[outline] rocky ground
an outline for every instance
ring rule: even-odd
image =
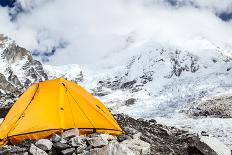
[[[122,127],[123,127],[127,134],[125,135],[111,136],[113,135],[95,133],[87,136],[80,136],[77,129],[68,130],[61,135],[54,134],[50,139],[41,139],[36,141],[32,141],[28,140],[16,145],[9,145],[4,147],[0,149],[0,155],[26,155],[30,154],[35,155],[55,155],[59,154],[68,155],[74,155],[78,154],[85,155],[145,155],[149,154],[154,155],[217,155],[210,147],[200,141],[198,136],[192,135],[185,131],[180,130],[173,127],[169,127],[159,124],[157,124],[155,120],[146,121],[142,119],[134,119],[128,116],[122,114],[118,114],[114,116]]]
[[[192,117],[209,117],[226,118],[232,118],[232,95],[230,94],[225,94],[227,95],[222,95],[214,97],[212,97],[206,100],[200,101],[202,102],[196,103],[197,102],[192,103],[192,107],[187,111],[188,115]]]

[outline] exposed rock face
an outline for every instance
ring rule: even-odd
[[[0,74],[0,88],[3,92],[12,93],[17,92],[17,90],[15,86],[7,80],[5,76],[1,73]]]
[[[196,103],[197,102],[192,103],[192,107],[186,112],[192,117],[210,117],[227,118],[231,118],[232,116],[232,95],[230,94],[226,94],[228,95],[223,95],[215,97],[210,98],[206,100]]]
[[[224,73],[228,72],[228,65],[231,67],[232,59],[221,53],[216,49],[211,52],[218,57],[216,58],[208,56],[207,63],[205,63],[204,57],[196,52],[176,49],[169,49],[161,48],[153,49],[151,48],[145,52],[137,55],[131,58],[131,59],[128,63],[125,68],[126,68],[124,72],[122,72],[117,76],[99,81],[99,87],[104,87],[114,89],[131,89],[132,91],[136,91],[140,90],[146,84],[153,81],[154,77],[157,80],[165,80],[169,81],[169,79],[181,77],[184,74],[191,73],[195,73],[201,70],[207,70],[204,72],[210,72],[211,67],[222,69]]]
[[[33,59],[31,54],[30,51],[18,46],[15,42],[8,38],[2,35],[0,35],[0,87],[0,95],[4,93],[4,98],[0,98],[0,106],[4,106],[3,105],[7,106],[13,103],[11,101],[7,102],[7,96],[11,96],[11,98],[17,97],[21,92],[33,83],[36,82],[42,81],[48,79],[47,75],[44,70],[42,64],[38,61]]]

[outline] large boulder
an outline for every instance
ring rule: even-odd
[[[130,149],[137,155],[145,155],[150,154],[150,146],[151,148],[150,144],[144,141],[140,140],[141,133],[137,133],[139,134],[135,134],[133,137],[133,139],[128,139],[121,142],[120,144],[126,146]]]
[[[84,152],[84,151],[87,146],[88,145],[81,145],[83,146],[79,146],[76,150],[76,154],[80,154]]]
[[[102,148],[94,149],[92,150],[92,154],[97,155],[136,155],[133,151],[126,146],[118,143],[118,142],[114,140],[112,141],[107,145]]]
[[[32,155],[48,155],[46,152],[41,149],[37,147],[33,144],[32,143],[29,151]]]
[[[79,136],[79,131],[76,127],[75,129],[68,130],[62,133],[61,137],[64,139],[68,139],[76,136]]]
[[[50,140],[46,139],[39,139],[35,144],[37,147],[45,151],[47,151],[51,150],[53,144]]]
[[[74,147],[78,147],[84,145],[85,145],[87,144],[83,141],[85,140],[83,136],[78,136],[71,138],[69,141],[70,145]]]
[[[63,155],[71,155],[75,152],[75,148],[67,148],[69,149],[62,150],[61,153]]]
[[[56,134],[53,134],[50,139],[52,142],[57,142],[61,141],[61,136]]]
[[[127,135],[121,134],[122,135],[117,135],[117,140],[120,142],[125,141],[123,140],[131,139],[131,137]]]
[[[93,137],[88,139],[88,143],[92,146],[96,148],[97,147],[102,147],[108,144],[108,140],[100,136],[98,137]]]
[[[216,138],[215,137],[207,136],[201,136],[199,140],[196,145],[197,148],[206,155],[231,155],[231,149],[223,143]]]
[[[111,141],[112,140],[116,140],[117,138],[117,137],[112,135],[106,134],[100,134],[99,136],[106,140]]]
[[[64,144],[60,142],[57,142],[53,144],[53,147],[59,150],[63,150],[71,147],[67,144]]]

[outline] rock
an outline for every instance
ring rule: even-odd
[[[33,144],[32,143],[29,151],[32,155],[48,155],[46,152],[41,149],[37,147]]]
[[[122,135],[124,134],[120,135],[117,135],[117,140],[120,142],[125,141],[123,140],[131,139],[131,137],[127,135]]]
[[[191,105],[190,109],[187,111],[185,112],[190,116],[195,118],[202,117],[207,117],[226,118],[232,118],[232,94],[228,94],[224,95],[220,95],[208,98],[207,100],[204,100],[196,102],[192,102]]]
[[[68,141],[62,138],[61,138],[60,142],[64,144],[67,144],[68,142]]]
[[[201,135],[204,136],[209,136],[206,131],[201,131]]]
[[[101,137],[91,137],[93,138],[89,138],[88,141],[89,144],[94,147],[102,147],[108,144],[108,140],[105,139]]]
[[[61,154],[66,155],[71,155],[75,152],[75,148],[71,148],[67,149],[63,150],[62,149]]]
[[[0,150],[0,154],[3,155],[9,155],[10,154],[9,150]]]
[[[231,155],[231,152],[230,148],[217,139],[217,138],[209,136],[201,136],[199,139],[195,140],[195,147],[203,153],[203,154],[208,155]]]
[[[37,147],[45,151],[47,151],[51,150],[53,144],[50,140],[46,139],[39,139],[35,144]]]
[[[140,121],[144,121],[144,119],[143,118],[139,118],[136,120]]]
[[[67,144],[64,144],[60,142],[57,142],[53,144],[53,148],[54,147],[59,150],[63,150],[71,147]]]
[[[34,145],[35,141],[36,140],[24,140],[22,141],[16,145],[22,148],[25,147],[26,148],[30,148],[31,144],[33,143]]]
[[[126,140],[121,143],[121,145],[125,145],[126,146],[130,149],[136,154],[146,155],[150,154],[150,149],[151,145],[148,143],[143,141],[138,138],[134,138],[136,139]]]
[[[124,145],[119,144],[117,141],[110,141],[112,142],[108,142],[110,143],[102,148],[92,150],[92,151],[94,154],[95,155],[137,155],[134,152]]]
[[[125,105],[128,106],[135,104],[136,100],[137,99],[131,98],[129,100],[128,98],[125,102]]]
[[[125,127],[124,130],[125,132],[132,135],[138,133],[138,131],[134,129],[129,127]]]
[[[150,121],[149,119],[149,123],[154,124],[158,123],[157,122],[155,119],[151,119]]]
[[[170,136],[172,135],[172,132],[168,129],[161,127],[160,128],[161,132],[162,130],[162,134]]]
[[[98,136],[104,139],[105,140],[112,141],[110,140],[118,139],[116,137],[108,134],[99,134]]]
[[[142,134],[140,131],[139,133],[137,133],[132,136],[134,140],[135,139],[140,139],[140,138]]]
[[[74,137],[70,139],[70,143],[73,147],[77,147],[83,145],[85,145],[85,142],[84,142],[82,137],[81,136],[78,136]]]
[[[133,85],[138,81],[135,80],[131,81],[130,81],[123,83],[122,84],[120,88],[122,89],[131,88],[133,87]]]
[[[52,142],[57,142],[61,141],[61,136],[57,135],[58,134],[53,134],[50,139]]]
[[[66,139],[71,138],[77,136],[79,136],[79,131],[76,127],[75,129],[68,130],[62,133],[61,136],[62,138]]]
[[[28,149],[24,147],[14,146],[8,146],[7,149],[9,150],[9,154],[18,154],[28,151]]]
[[[87,146],[86,145],[82,145],[84,146],[81,146],[76,149],[76,153],[79,154],[83,153],[83,152]]]
[[[88,146],[83,150],[88,151],[94,147],[91,145]]]

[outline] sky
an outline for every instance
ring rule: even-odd
[[[45,63],[55,65],[60,65],[72,63],[81,64],[93,64],[104,59],[108,55],[122,50],[128,46],[128,42],[139,43],[148,40],[152,40],[158,44],[184,45],[186,41],[198,39],[205,39],[221,47],[232,49],[232,0],[64,0],[0,0],[0,32],[14,39],[16,43],[30,50],[37,59],[41,60]]]

